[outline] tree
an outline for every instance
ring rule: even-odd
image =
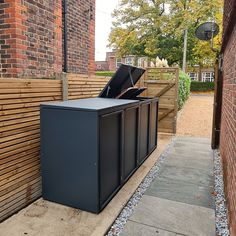
[[[188,64],[201,63],[206,56],[211,59],[214,59],[215,54],[211,52],[207,42],[199,42],[194,35],[195,29],[199,24],[217,17],[217,23],[221,24],[222,20],[222,2],[219,0],[169,0],[164,2],[163,0],[121,0],[118,8],[113,13],[114,20],[112,29],[109,38],[110,46],[117,50],[118,56],[130,55],[147,56],[151,58],[158,56],[161,58],[166,58],[169,62],[169,64],[177,63],[181,66],[182,62],[183,34],[184,29],[188,29],[188,49],[187,54]]]

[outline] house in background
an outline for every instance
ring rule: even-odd
[[[57,0],[24,0],[20,1],[16,0],[10,1],[1,1],[1,5],[0,16],[1,20],[0,25],[0,59],[0,77],[45,77],[49,78],[61,73],[63,71],[73,73],[89,74],[95,71],[94,55],[95,43],[95,0],[69,0],[65,1]]]
[[[116,53],[114,50],[111,52],[107,52],[106,55],[106,60],[104,61],[96,61],[96,70],[99,71],[115,71],[120,67],[121,63],[134,66],[135,62],[135,56],[131,55],[120,58],[116,57]],[[197,65],[192,67],[188,67],[187,72],[191,79],[195,81],[210,82],[214,82],[214,67],[201,67]],[[139,67],[143,67],[146,57],[138,57],[137,60],[137,66]]]
[[[104,61],[96,61],[96,70],[99,71],[104,71],[104,68],[108,68],[105,70],[110,71],[116,71],[119,67],[121,64],[125,64],[134,66],[135,62],[135,57],[136,56],[130,55],[120,58],[116,57],[116,53],[114,50],[111,52],[106,52],[106,60]],[[146,57],[139,57],[136,59],[137,61],[137,65],[138,67],[142,67],[144,60],[145,62]]]
[[[109,71],[109,69],[107,61],[97,61],[95,62],[96,68],[95,67],[96,71]]]
[[[196,66],[190,67],[187,68],[187,73],[191,79],[191,80],[195,81],[208,82],[214,82],[214,67],[201,67],[197,65]]]

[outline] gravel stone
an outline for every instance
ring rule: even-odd
[[[224,186],[223,177],[222,164],[221,157],[218,150],[214,150],[213,154],[214,160],[214,172],[215,182],[214,189],[216,212],[216,234],[219,236],[228,236],[230,235],[228,225],[227,213],[226,202],[224,192]]]

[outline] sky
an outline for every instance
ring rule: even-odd
[[[96,0],[96,14],[95,43],[95,60],[98,61],[104,61],[105,59],[106,51],[112,50],[107,47],[109,34],[112,26],[112,19],[111,14],[116,7],[117,7],[119,0]]]

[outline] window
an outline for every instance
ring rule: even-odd
[[[129,65],[133,65],[134,63],[134,57],[126,57],[125,60],[125,64]]]
[[[143,58],[138,58],[138,67],[142,67],[143,65]]]
[[[116,68],[119,68],[122,63],[121,58],[117,58],[116,61]]]
[[[198,73],[193,72],[189,72],[188,74],[192,81],[193,80],[198,80]]]
[[[214,72],[203,72],[202,75],[202,81],[205,82],[214,82]]]

